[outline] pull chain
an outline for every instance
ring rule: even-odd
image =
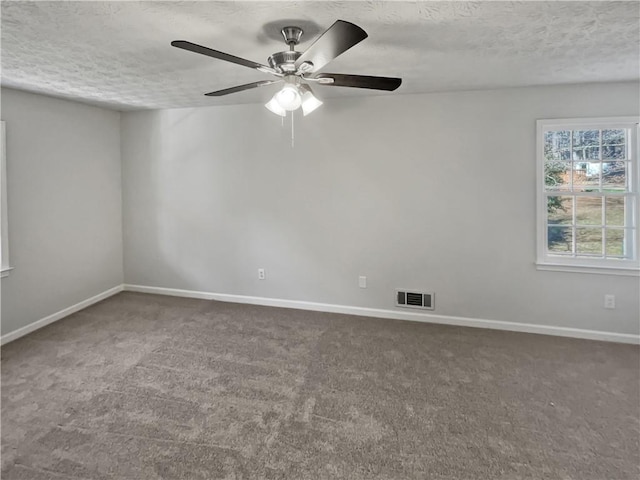
[[[295,115],[293,110],[291,113],[291,147],[293,150],[294,146],[294,119]]]
[[[293,149],[295,144],[294,141],[295,134],[294,125],[294,113],[295,112],[291,111],[291,148]],[[284,129],[284,120],[287,115],[286,111],[285,115],[281,117],[281,125]]]

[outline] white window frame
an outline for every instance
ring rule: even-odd
[[[629,116],[627,117],[577,118],[569,119],[546,119],[537,121],[536,147],[537,159],[537,258],[536,265],[538,270],[548,270],[587,273],[640,276],[640,262],[639,258],[640,240],[640,172],[638,126],[640,117]],[[629,155],[630,165],[627,172],[630,191],[624,195],[632,199],[631,206],[627,211],[626,222],[633,228],[630,258],[621,259],[593,258],[576,256],[556,255],[547,251],[547,195],[552,194],[562,194],[563,192],[545,192],[544,132],[561,130],[612,129],[630,129],[629,146]],[[575,192],[566,192],[567,195],[575,195]],[[600,158],[602,162],[602,152]]]

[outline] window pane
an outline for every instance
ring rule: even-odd
[[[570,191],[570,183],[569,181],[571,173],[571,164],[569,163],[558,161],[545,162],[545,191]]]
[[[547,196],[547,220],[549,224],[571,224],[573,217],[573,197],[569,196],[554,196]]]
[[[598,162],[573,162],[573,191],[599,191],[600,179],[600,171],[602,167],[602,164]]]
[[[624,213],[625,209],[625,197],[606,197],[605,202],[605,222],[607,226],[625,226],[625,217]]]
[[[603,182],[602,187],[604,191],[627,191],[626,183],[626,162],[604,162],[602,165]]]
[[[573,161],[588,160],[599,160],[600,151],[600,147],[596,146],[585,146],[581,147],[574,147],[573,152]]]
[[[602,225],[602,197],[584,197],[576,197],[576,225]]]
[[[606,252],[607,256],[624,256],[624,229],[606,229]]]
[[[602,255],[602,228],[584,227],[576,228],[576,254],[595,254]]]
[[[603,146],[603,159],[626,159],[626,150],[625,146]]]
[[[569,160],[570,146],[571,131],[551,131],[545,133],[545,144],[544,151],[545,159],[550,160]]]
[[[553,253],[560,254],[572,253],[572,227],[554,226],[548,226],[548,250]]]
[[[602,130],[602,145],[624,145],[625,143],[626,133],[624,129],[618,129],[614,130]]]
[[[594,146],[598,146],[600,143],[600,130],[577,130],[573,132],[573,143],[574,147]]]

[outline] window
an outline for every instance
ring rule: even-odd
[[[638,249],[640,244],[638,230],[639,191],[638,160],[638,117],[633,117],[554,120],[541,120],[537,121],[538,231],[538,269],[544,269],[639,275]]]

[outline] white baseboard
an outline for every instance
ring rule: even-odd
[[[198,291],[177,289],[160,287],[145,286],[129,284],[123,284],[123,290],[127,291],[171,296],[211,300],[219,300],[214,293]],[[239,301],[238,301],[235,303],[248,303]],[[226,300],[231,302],[233,300]]]
[[[431,313],[423,313],[358,307],[301,301],[216,293],[147,286],[124,284],[124,290],[127,291],[193,298],[239,303],[336,313],[419,322],[520,332],[586,339],[633,344],[640,344],[640,335],[626,334],[571,328],[545,325],[521,323],[463,317],[439,315]]]
[[[0,337],[0,345],[4,345],[8,343],[43,327],[96,303],[111,296],[123,291],[123,285],[119,285],[92,297],[55,313],[11,332]]]

